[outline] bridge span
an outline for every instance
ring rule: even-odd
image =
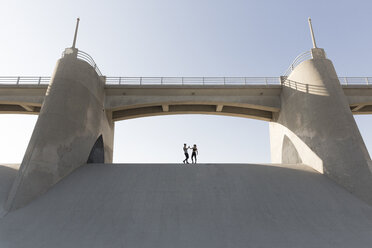
[[[273,120],[273,114],[280,112],[280,98],[283,87],[292,87],[306,90],[306,85],[292,84],[284,78],[264,77],[215,77],[211,78],[193,77],[160,77],[154,78],[140,77],[136,78],[130,77],[106,77],[104,86],[105,98],[104,110],[112,114],[113,121],[149,116],[176,114],[210,114],[245,117],[268,121]],[[0,114],[39,114],[43,102],[48,88],[50,77],[8,77],[0,79]],[[369,82],[369,78],[356,77],[348,78],[338,78],[342,84],[343,90],[353,114],[372,114],[372,86]]]

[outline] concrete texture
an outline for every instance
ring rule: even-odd
[[[0,218],[6,213],[5,208],[5,203],[12,185],[16,177],[20,165],[18,164],[4,164],[0,165]]]
[[[166,164],[138,164],[130,165],[108,164],[94,164],[81,167],[60,182],[48,192],[25,207],[9,213],[0,220],[0,248],[48,248],[77,247],[102,248],[136,247],[147,248],[190,248],[201,247],[205,248],[282,247],[301,247],[370,248],[372,241],[372,207],[360,200],[326,177],[308,167],[301,165],[204,164],[194,165]]]
[[[295,163],[302,162],[325,174],[368,203],[372,205],[372,175],[369,166],[371,162],[369,155],[349,107],[349,103],[340,84],[335,70],[331,61],[318,53],[317,57],[303,62],[295,68],[283,85],[281,100],[281,112],[276,116],[275,121],[270,123],[271,146],[272,163]],[[319,53],[323,49],[316,49]]]
[[[102,135],[104,144],[105,162],[112,162],[113,131],[114,127],[110,114],[106,114],[104,107],[104,82],[89,64],[76,58],[77,49],[71,54],[67,54],[58,61],[48,89],[36,124],[16,179],[9,194],[6,206],[8,210],[16,209],[23,206],[45,192],[58,181],[86,162],[97,139]]]

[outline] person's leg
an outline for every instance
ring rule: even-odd
[[[189,154],[188,153],[184,154],[186,155],[186,163],[189,164],[188,160],[189,158]]]

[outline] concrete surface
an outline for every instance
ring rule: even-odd
[[[261,110],[275,113],[280,110],[280,103],[281,85],[275,85],[220,86],[193,86],[189,85],[183,86],[178,86],[120,85],[105,85],[105,111],[118,111],[126,109],[136,109],[146,107],[159,107],[173,105],[185,105],[189,104],[204,105],[213,105],[217,108],[222,107],[220,111],[214,109],[208,114],[222,114],[229,115],[229,112],[222,112],[224,106],[240,107],[246,109],[250,109]],[[0,114],[38,114],[44,99],[47,85],[0,85]],[[343,90],[348,100],[350,107],[354,114],[372,114],[372,85],[343,85]],[[117,119],[133,118],[133,115]],[[255,118],[244,114],[240,116],[251,118]],[[238,97],[232,97],[232,92]],[[162,114],[172,114],[166,111]],[[153,111],[154,116],[159,112]],[[257,112],[259,117],[262,112]],[[182,111],[184,115],[188,111]]]
[[[281,100],[281,111],[270,125],[271,154],[273,163],[297,163],[301,162],[328,176],[368,203],[372,205],[372,175],[369,166],[371,160],[354,118],[350,109],[349,103],[340,84],[338,77],[331,61],[321,56],[303,62],[294,69],[283,85]],[[311,49],[319,52],[323,49]]]
[[[8,194],[11,189],[12,184],[14,181],[18,172],[19,166],[21,165],[17,164],[1,164],[0,167],[0,217],[4,214],[6,213],[4,206],[5,203],[8,196]]]
[[[25,207],[9,213],[0,220],[0,248],[51,248],[73,247],[86,248],[117,248],[121,247],[142,248],[201,248],[290,247],[312,248],[317,247],[357,248],[371,247],[372,239],[372,207],[363,202],[323,175],[306,166],[299,165],[207,164],[190,165],[172,164],[136,164],[132,165],[108,164],[94,164],[81,167],[61,181],[45,194]]]
[[[45,192],[57,182],[87,161],[90,154],[98,138],[102,135],[104,146],[104,160],[100,158],[97,162],[112,162],[113,140],[113,134],[114,126],[110,114],[106,114],[104,107],[105,96],[104,91],[104,81],[87,62],[77,59],[75,53],[67,54],[57,62],[50,84],[47,90],[44,102],[22,162],[19,172],[10,192],[6,205],[7,210],[16,209],[23,206]]]

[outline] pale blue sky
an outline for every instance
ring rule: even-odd
[[[54,1],[0,0],[1,76],[51,76],[56,62],[64,48],[71,46],[76,17],[81,18],[77,47],[91,55],[99,66],[104,75],[113,76],[280,76],[297,55],[311,48],[307,19],[311,15],[318,46],[324,48],[335,66],[339,76],[371,76],[372,36],[370,12],[372,4],[367,1],[205,1],[184,0],[130,1]],[[199,144],[201,162],[270,162],[268,123],[249,119],[213,116],[196,116],[192,115],[145,118],[116,122],[114,158],[116,162],[180,162],[183,158],[181,147],[184,142]],[[0,115],[0,162],[20,162],[36,120],[36,116],[16,116]],[[359,127],[370,152],[372,151],[372,135],[369,130],[372,125],[372,116],[356,117]]]

